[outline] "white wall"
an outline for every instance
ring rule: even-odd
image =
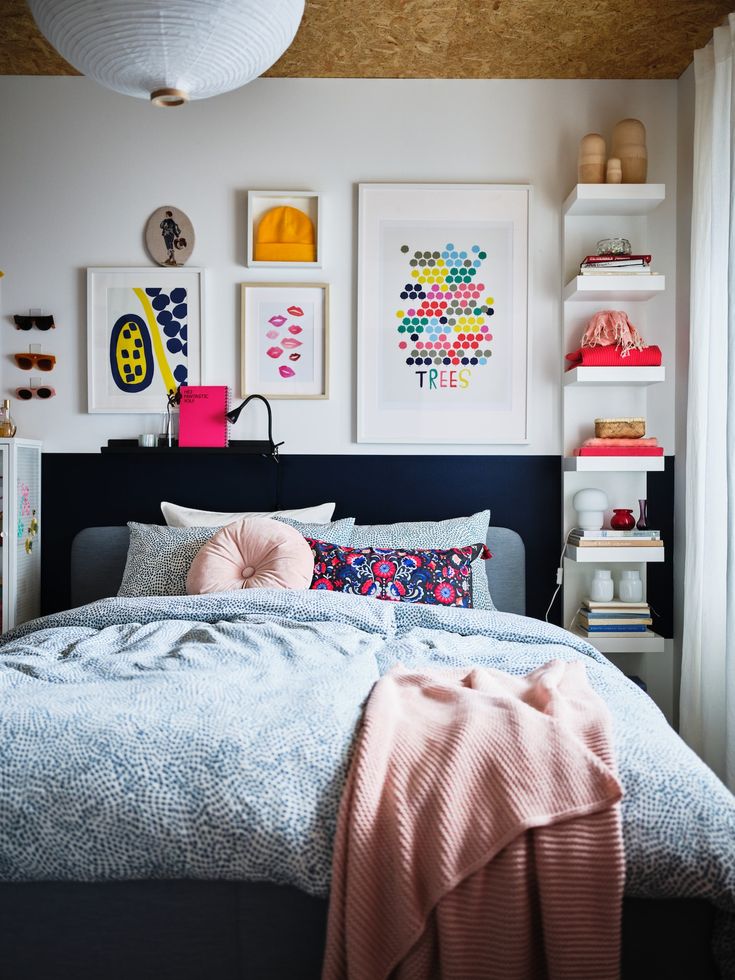
[[[161,110],[110,92],[83,78],[0,78],[0,267],[7,273],[0,286],[2,398],[26,379],[8,356],[38,341],[60,359],[52,377],[59,394],[53,402],[12,405],[22,435],[43,439],[46,451],[95,451],[109,438],[130,437],[151,427],[145,416],[86,415],[85,267],[150,265],[143,246],[143,229],[150,211],[164,203],[176,204],[192,218],[198,239],[191,264],[206,268],[205,383],[226,383],[238,390],[239,282],[273,278],[244,267],[246,190],[251,189],[312,189],[322,193],[324,267],[304,277],[302,269],[282,278],[323,280],[331,284],[331,398],[325,402],[275,402],[275,431],[289,453],[424,453],[428,447],[355,445],[356,181],[370,180],[529,182],[533,187],[531,291],[531,440],[529,446],[442,446],[440,452],[560,454],[560,382],[563,351],[560,329],[560,205],[575,182],[578,139],[590,130],[610,135],[615,122],[628,115],[643,119],[648,130],[649,180],[667,183],[667,201],[657,213],[657,255],[669,277],[668,296],[656,300],[658,313],[648,342],[664,342],[673,363],[677,86],[675,81],[462,81],[266,79],[231,94],[175,110]],[[50,334],[20,334],[10,325],[12,314],[34,307],[52,310],[59,326]],[[657,395],[658,431],[669,453],[673,445],[674,384],[669,381]],[[261,436],[258,416],[239,421],[235,437]]]

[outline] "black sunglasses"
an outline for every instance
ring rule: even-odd
[[[14,321],[17,328],[23,330],[30,330],[33,325],[39,329],[44,331],[51,328],[55,328],[55,324],[53,315],[36,316],[26,315],[14,315]]]

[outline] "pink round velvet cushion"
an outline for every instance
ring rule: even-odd
[[[312,581],[314,561],[310,546],[297,530],[280,522],[266,518],[248,518],[223,527],[200,549],[190,568],[186,582],[187,595],[221,592],[250,588],[308,589]]]

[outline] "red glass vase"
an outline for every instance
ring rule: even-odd
[[[631,530],[635,528],[636,522],[631,509],[614,509],[610,524],[611,528],[617,530]]]

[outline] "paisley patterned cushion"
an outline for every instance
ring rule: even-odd
[[[485,510],[469,516],[437,521],[411,521],[380,525],[355,525],[349,544],[353,547],[416,549],[448,549],[467,546],[477,542],[486,541],[491,511]],[[491,610],[495,608],[489,590],[486,571],[482,559],[478,558],[473,564],[472,593],[472,608]],[[340,542],[323,531],[312,536],[325,540]]]
[[[344,547],[307,537],[314,556],[314,576],[310,588],[350,593],[395,602],[407,602],[472,608],[472,561],[492,557],[484,543],[443,550],[410,550]]]

